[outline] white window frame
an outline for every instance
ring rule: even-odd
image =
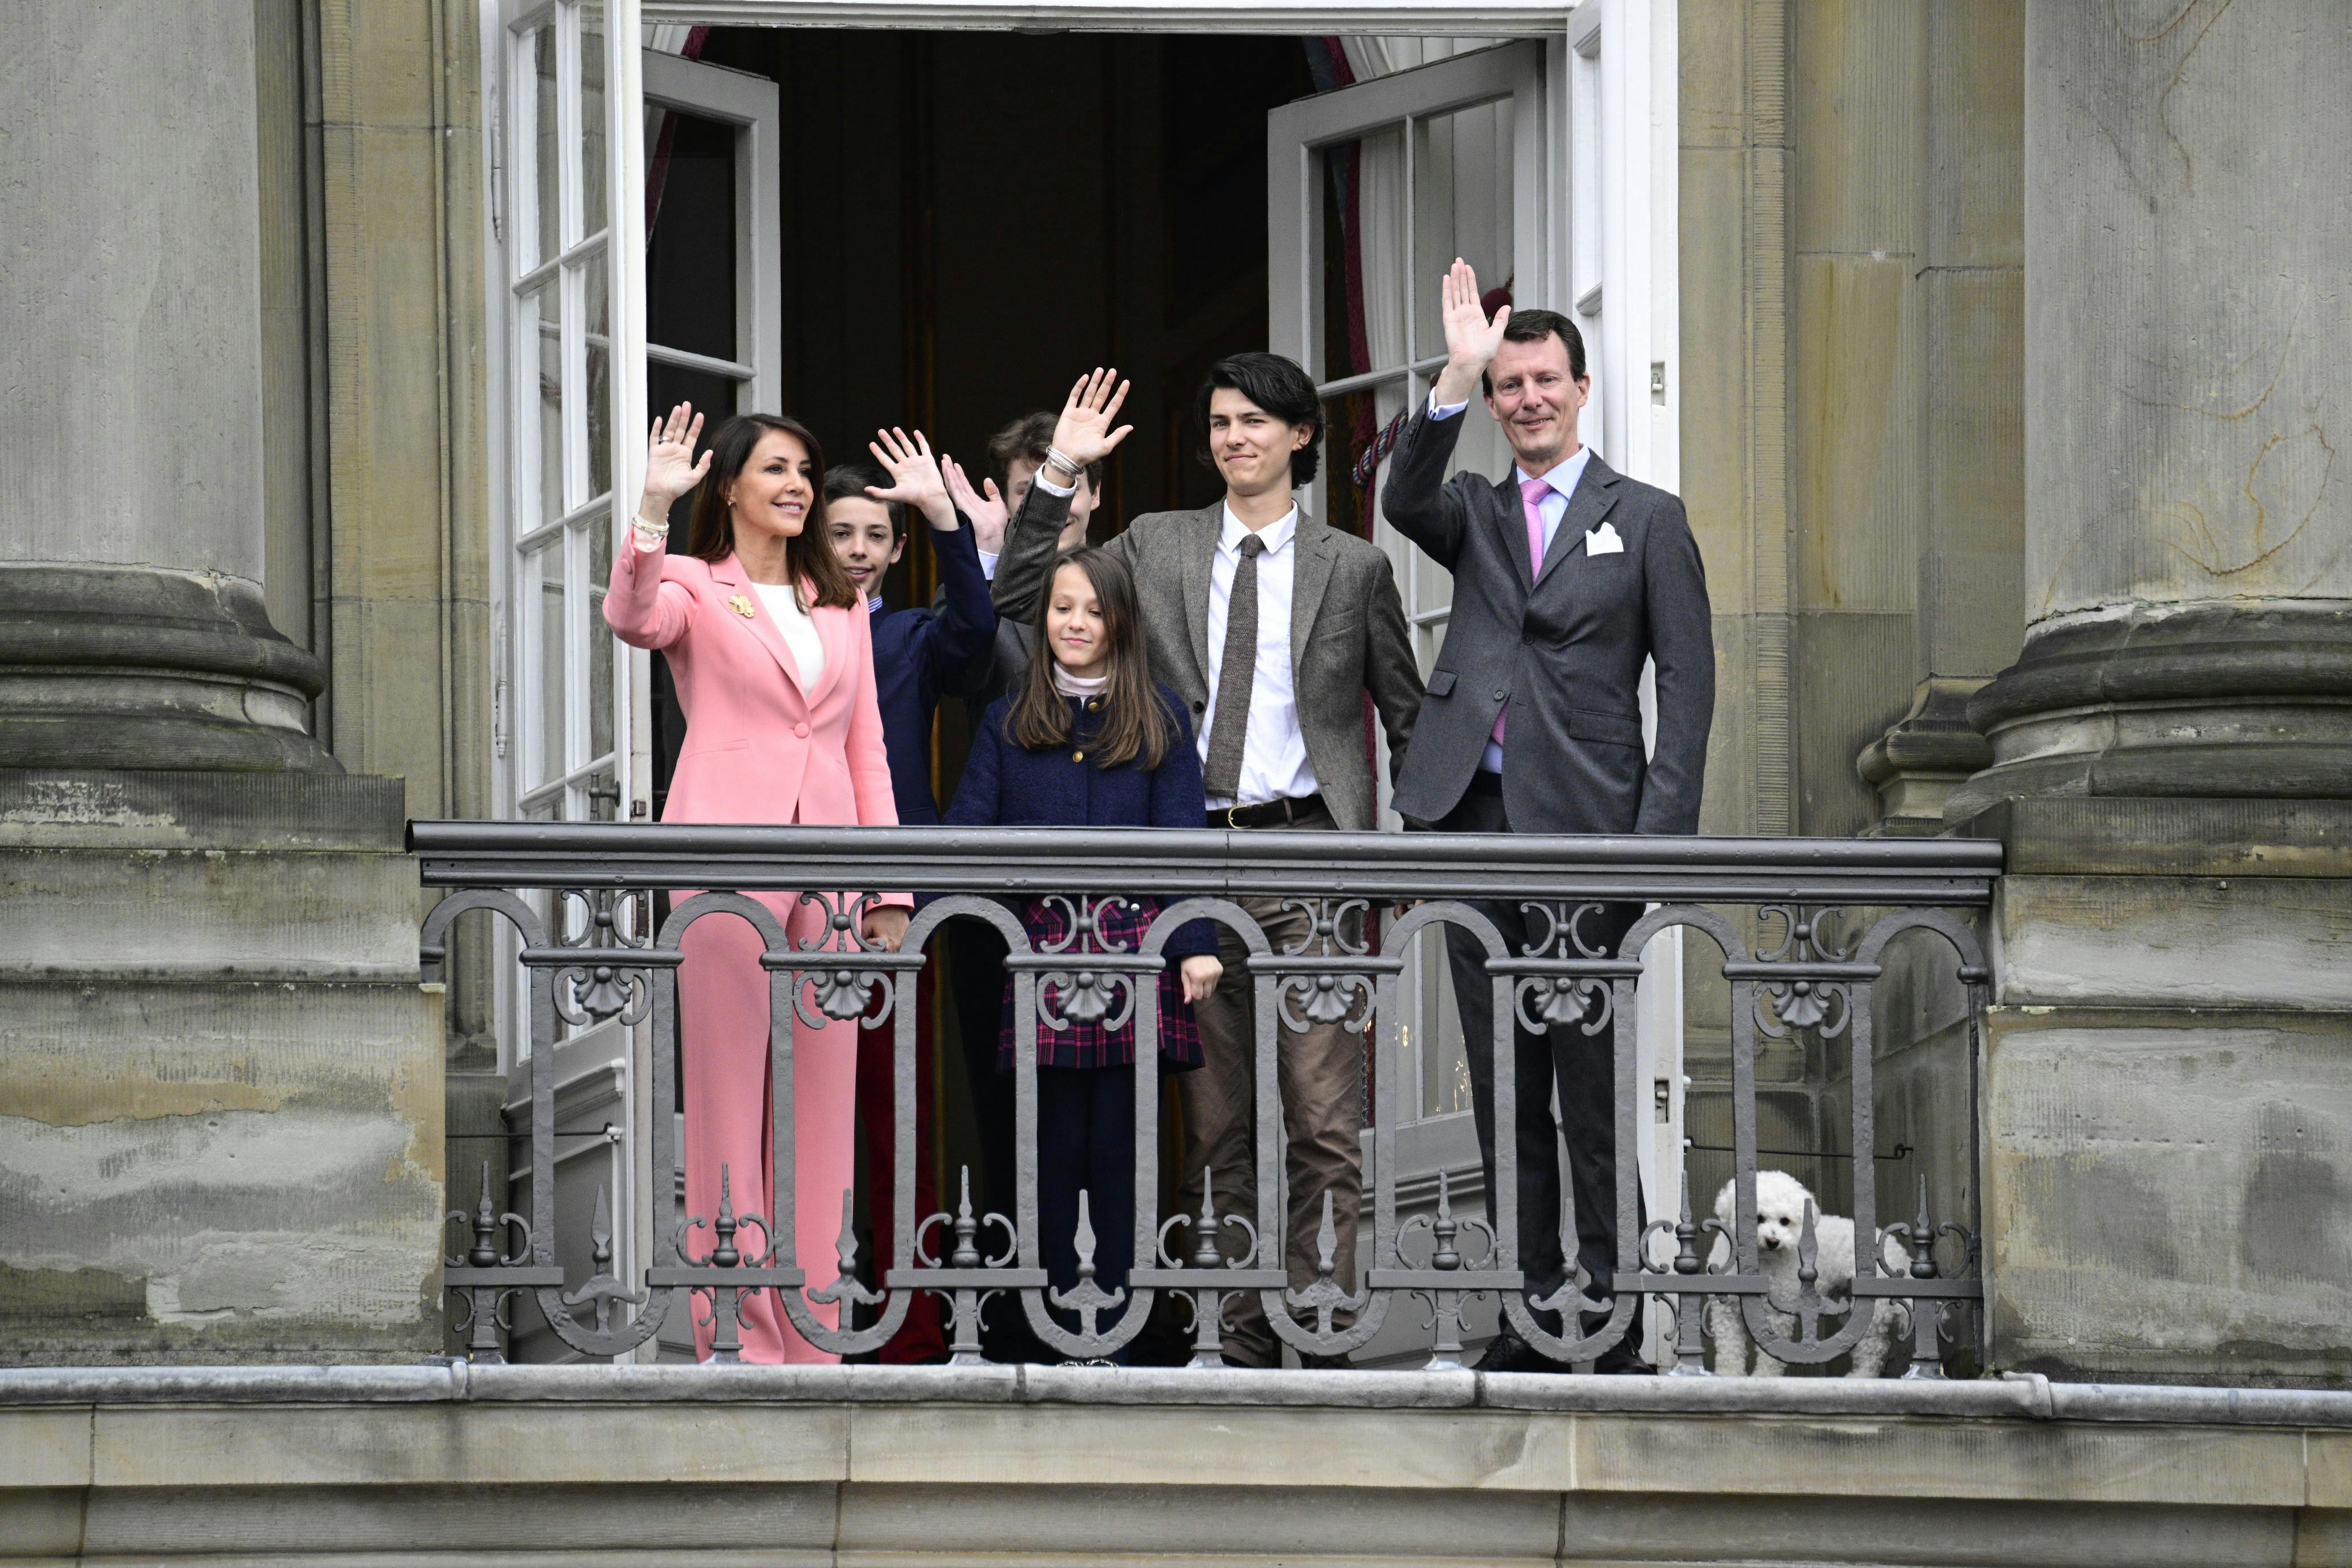
[[[775,82],[648,47],[642,55],[645,102],[735,128],[736,356],[726,361],[645,340],[646,358],[704,372],[738,384],[738,410],[776,411],[782,403],[781,221],[781,107]],[[655,776],[651,656],[643,650],[628,649],[631,818],[649,821]]]
[[[645,104],[676,90],[667,66],[647,62],[640,46],[651,23],[875,28],[1202,32],[1309,37],[1355,34],[1541,40],[1546,78],[1566,88],[1546,95],[1547,114],[1515,118],[1522,180],[1533,179],[1514,240],[1568,229],[1568,243],[1543,246],[1540,270],[1518,273],[1528,301],[1578,310],[1591,344],[1595,394],[1586,437],[1622,472],[1672,489],[1679,479],[1675,209],[1676,0],[600,0],[607,26],[606,95],[614,452],[608,516],[617,542],[642,483],[646,342],[643,125]],[[489,334],[494,407],[490,444],[495,716],[499,762],[494,796],[500,816],[519,814],[516,658],[511,446],[538,418],[512,389],[527,374],[504,329]],[[488,279],[496,322],[510,319],[503,164],[515,128],[501,118],[497,94],[513,25],[532,13],[595,0],[480,0],[491,134],[485,138]],[[780,295],[772,247],[739,270],[739,336],[757,335],[733,368],[751,367],[752,404],[770,407],[781,399]],[[646,658],[625,652],[626,671],[616,671],[615,773],[632,806],[648,798],[651,771]],[[1643,1025],[1680,1032],[1679,988],[1644,986]],[[1678,1072],[1656,1079],[1670,1101],[1671,1127],[1660,1131],[1680,1162],[1682,1088]],[[776,235],[774,181],[751,192],[757,236]],[[1424,351],[1408,371],[1423,394],[1436,362]],[[1680,1173],[1653,1169],[1645,1147],[1643,1172],[1653,1194]],[[1442,1131],[1452,1142],[1467,1138],[1467,1114],[1455,1113]],[[1312,365],[1313,344],[1272,345]],[[1590,166],[1571,166],[1576,145],[1593,149]],[[699,95],[681,107],[709,116],[712,103]],[[1663,372],[1664,392],[1650,396],[1650,366]],[[1277,274],[1305,258],[1271,257]]]

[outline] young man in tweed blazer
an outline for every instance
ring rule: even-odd
[[[1226,496],[1209,509],[1139,516],[1106,546],[1135,573],[1154,678],[1178,693],[1193,718],[1204,766],[1204,824],[1214,828],[1369,831],[1376,826],[1376,787],[1364,725],[1367,698],[1389,737],[1392,766],[1402,766],[1423,691],[1389,559],[1373,544],[1305,516],[1292,495],[1317,474],[1322,414],[1312,381],[1290,360],[1254,352],[1219,362],[1202,386],[1197,412]],[[1289,1207],[1284,1253],[1294,1287],[1312,1281],[1326,1195],[1338,1237],[1336,1280],[1351,1291],[1361,1183],[1361,1038],[1336,1024],[1280,1031],[1277,1077],[1285,1115]],[[1204,1171],[1213,1171],[1218,1211],[1256,1217],[1253,985],[1240,944],[1228,933],[1223,941],[1225,972],[1216,994],[1196,1007],[1206,1064],[1178,1081],[1185,1113],[1184,1206],[1198,1208]],[[1001,615],[1032,619],[1077,470],[1113,449],[1131,427],[1110,428],[1127,388],[1108,371],[1081,379],[1055,430],[1054,452],[1010,528],[992,588]],[[1254,1292],[1227,1301],[1223,1354],[1234,1364],[1275,1366],[1280,1350]],[[1311,938],[1312,916],[1276,900],[1241,900],[1277,952]]]

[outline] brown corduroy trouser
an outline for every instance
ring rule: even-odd
[[[1316,1278],[1324,1200],[1329,1194],[1336,1237],[1335,1281],[1351,1293],[1356,1286],[1355,1247],[1361,1194],[1362,1051],[1365,1037],[1337,1023],[1277,1032],[1277,1085],[1284,1122],[1289,1204],[1283,1254],[1293,1289],[1303,1288]],[[1244,963],[1246,951],[1230,932],[1222,934],[1220,954],[1225,972],[1213,997],[1195,1005],[1205,1065],[1176,1078],[1184,1114],[1184,1209],[1198,1215],[1203,1169],[1214,1170],[1216,1213],[1256,1219],[1254,981]],[[1229,1363],[1253,1366],[1280,1365],[1280,1347],[1255,1290],[1226,1300],[1223,1350]],[[1312,913],[1276,899],[1235,900],[1260,924],[1276,954],[1311,934]],[[1219,1227],[1229,1258],[1239,1254],[1244,1242],[1238,1227]],[[1294,825],[1328,826],[1328,817]]]

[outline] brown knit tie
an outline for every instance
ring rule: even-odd
[[[1258,559],[1266,546],[1254,531],[1242,540],[1229,598],[1223,649],[1204,777],[1204,794],[1211,798],[1237,799],[1253,686],[1258,639]]]

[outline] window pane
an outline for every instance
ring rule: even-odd
[[[1326,176],[1323,245],[1322,380],[1328,381],[1405,363],[1406,284],[1405,279],[1403,133],[1400,126],[1327,148],[1320,153]]]
[[[612,401],[609,310],[605,258],[601,254],[591,258],[581,267],[586,330],[585,351],[585,439],[587,444],[588,493],[583,500],[605,493],[611,487],[612,438],[610,426]]]
[[[735,129],[720,122],[655,107],[649,110],[646,198],[649,219],[647,266],[648,334],[650,342],[716,358],[735,360],[739,352],[735,317],[737,248],[726,239],[735,234]]]
[[[526,458],[521,470],[528,484],[535,474],[536,498],[526,498],[520,515],[533,526],[561,516],[566,509],[563,476],[563,405],[561,342],[561,293],[555,282],[551,279],[518,300],[518,319],[522,346],[521,363],[537,365],[535,426],[520,433],[525,441],[536,441],[536,462]]]
[[[1415,353],[1424,357],[1444,352],[1439,279],[1457,255],[1472,264],[1491,311],[1498,289],[1517,300],[1511,167],[1513,101],[1506,99],[1416,123],[1412,202]],[[1529,300],[1525,304],[1558,303]]]
[[[534,265],[559,251],[561,143],[559,135],[558,48],[554,29],[542,26],[533,30],[530,37],[535,88],[532,123],[532,153],[538,248],[529,263]]]
[[[719,423],[740,410],[740,384],[726,376],[666,363],[650,357],[647,365],[649,408],[664,414],[684,401],[707,416],[703,434],[707,439]]]
[[[593,235],[607,224],[605,95],[606,49],[603,5],[590,3],[582,5],[580,117],[583,206],[580,237]]]
[[[614,749],[615,640],[602,611],[612,567],[614,529],[609,518],[594,514],[583,523],[589,546],[589,587],[588,623],[590,637],[589,750],[592,757],[604,756]]]
[[[527,564],[528,580],[536,584],[536,613],[530,654],[535,667],[536,700],[539,710],[537,766],[532,776],[533,784],[542,783],[565,772],[567,761],[565,714],[567,706],[564,550],[560,538],[550,546],[536,552]]]

